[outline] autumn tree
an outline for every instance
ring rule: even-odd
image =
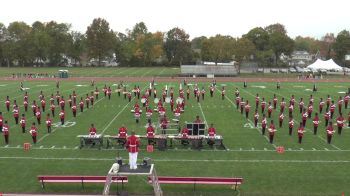
[[[203,41],[202,46],[201,52],[202,54],[202,59],[208,61],[213,61],[217,65],[218,62],[226,62],[231,61],[234,59],[233,58],[235,39],[229,36],[216,35],[215,37],[211,37],[208,39]]]
[[[189,40],[189,35],[182,29],[176,27],[170,30],[166,33],[165,39],[164,48],[169,64],[174,65],[181,65],[184,61],[188,61],[190,60],[192,55],[191,54],[192,52],[191,47],[191,43]]]
[[[111,57],[115,46],[114,44],[116,43],[115,35],[111,29],[110,30],[109,24],[105,19],[99,18],[95,18],[97,19],[94,19],[91,25],[87,28],[86,35],[86,45],[88,53],[90,58],[94,58],[98,59],[98,63],[100,67],[101,61],[107,57]]]

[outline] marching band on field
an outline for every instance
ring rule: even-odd
[[[274,112],[278,112],[278,126],[281,130],[285,116],[285,110],[288,110],[288,131],[289,135],[293,135],[294,124],[297,122],[293,117],[297,106],[301,115],[300,124],[297,131],[298,137],[298,143],[302,143],[302,139],[307,130],[306,125],[307,121],[312,120],[313,130],[313,134],[316,135],[321,122],[320,118],[323,113],[326,133],[328,143],[331,143],[334,132],[332,120],[336,114],[335,120],[337,128],[337,132],[340,136],[346,120],[343,116],[343,108],[348,109],[349,103],[350,95],[340,96],[337,101],[333,100],[331,96],[327,95],[326,99],[320,98],[318,111],[316,111],[314,96],[310,95],[308,102],[304,102],[302,97],[297,104],[295,96],[291,95],[288,106],[283,96],[279,102],[276,94],[269,100],[256,94],[255,99],[255,105],[253,118],[254,128],[261,124],[261,131],[264,136],[267,128],[270,143],[273,143],[275,133],[277,130],[271,118]],[[152,124],[151,120],[154,112],[158,113],[160,127],[164,134],[169,124],[165,103],[170,104],[170,109],[175,121],[179,121],[181,115],[185,110],[185,102],[190,99],[191,90],[190,86],[184,83],[187,89],[183,89],[181,85],[176,100],[173,86],[163,88],[159,96],[153,81],[143,94],[140,87],[136,86],[129,92],[121,81],[116,90],[119,96],[123,95],[130,103],[132,95],[137,98],[145,109],[145,114],[148,124],[147,135],[152,133]],[[93,107],[94,101],[99,99],[99,90],[97,87],[90,93],[86,94],[85,100],[82,96],[77,103],[77,95],[74,90],[67,100],[57,90],[55,95],[51,94],[49,101],[51,114],[47,112],[45,123],[47,127],[47,132],[51,134],[51,128],[53,120],[55,116],[56,107],[60,108],[59,117],[62,126],[65,124],[66,108],[66,102],[76,118],[78,106],[83,113],[85,108]],[[33,123],[29,133],[30,133],[35,144],[38,132],[36,124],[41,125],[41,118],[45,111],[46,107],[46,100],[43,91],[40,91],[38,104],[34,99],[31,106],[33,114],[36,119],[36,123]],[[234,98],[237,109],[248,119],[252,107],[247,99],[241,98],[239,88],[234,88]],[[26,133],[26,126],[27,122],[26,115],[20,112],[17,100],[13,99],[12,111],[15,124],[20,126],[22,133]],[[5,139],[5,143],[9,144],[10,127],[8,118],[5,120],[0,111],[0,130],[3,134]],[[197,102],[204,101],[206,92],[204,87],[199,87],[196,83],[193,87],[193,96]],[[214,97],[214,91],[217,89],[220,93],[223,100],[227,97],[226,92],[225,85],[219,90],[214,82],[209,87],[210,97]],[[143,112],[138,102],[135,102],[132,110],[136,123],[139,123]],[[104,96],[110,100],[112,95],[112,90],[110,86],[105,85],[102,89]],[[24,112],[28,112],[29,98],[29,94],[25,91],[23,97],[23,102]],[[11,103],[10,96],[6,96],[5,101],[5,109],[10,113]],[[153,111],[150,105],[150,98],[153,97],[153,101],[156,107]],[[350,126],[350,111],[347,118]],[[123,135],[126,129],[118,133]],[[185,128],[181,134],[186,135]],[[259,123],[259,119],[262,115],[261,123]],[[280,89],[280,83],[278,83],[278,89]],[[334,113],[338,108],[338,114]],[[269,126],[267,119],[270,119]],[[247,86],[245,81],[245,88]]]

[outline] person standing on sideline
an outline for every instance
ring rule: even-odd
[[[0,112],[0,132],[2,132],[3,124],[4,119],[3,121],[3,119],[2,112]]]
[[[328,144],[330,144],[332,139],[332,137],[335,131],[334,130],[332,125],[332,121],[331,123],[330,121],[326,129],[327,136],[327,140]]]
[[[131,134],[131,135],[127,140],[127,147],[129,154],[129,161],[130,169],[133,170],[137,169],[137,161],[138,151],[140,144],[139,138],[135,136],[135,132],[133,130]]]
[[[268,130],[269,132],[269,140],[272,145],[273,141],[276,130],[273,120],[272,119]]]
[[[304,128],[302,121],[301,123],[300,121],[300,125],[298,129],[298,143],[301,144],[302,143],[302,139],[304,135],[304,131],[305,133]]]
[[[338,130],[338,134],[341,135],[342,129],[344,125],[345,120],[343,116],[342,117],[342,113],[340,113],[338,118],[336,119],[337,123]]]
[[[7,145],[9,144],[9,127],[7,122],[5,119],[4,124],[2,128],[2,132],[4,136],[6,146]]]
[[[36,145],[37,139],[37,129],[34,122],[33,121],[30,131],[30,133],[32,137],[34,145],[35,143]]]

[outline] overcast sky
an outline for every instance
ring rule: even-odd
[[[171,0],[61,0],[5,0],[1,2],[0,21],[7,26],[10,22],[17,21],[23,21],[31,25],[34,21],[40,21],[45,22],[53,20],[60,22],[72,24],[72,30],[76,30],[81,32],[85,32],[88,25],[90,25],[93,19],[99,17],[106,19],[113,30],[124,33],[126,29],[130,29],[138,22],[142,21],[146,23],[148,30],[152,32],[159,31],[165,32],[174,27],[179,27],[184,29],[192,38],[203,35],[206,36],[213,36],[217,34],[229,35],[238,37],[246,33],[251,29],[259,26],[264,27],[270,24],[277,23],[284,24],[290,37],[294,38],[298,35],[320,38],[327,32],[332,32],[336,34],[344,29],[350,29],[350,13],[349,9],[350,1],[344,0]]]

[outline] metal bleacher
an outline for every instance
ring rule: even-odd
[[[196,75],[197,76],[205,76],[209,75],[220,76],[236,76],[238,73],[236,67],[232,65],[181,65],[181,75],[186,76]]]

